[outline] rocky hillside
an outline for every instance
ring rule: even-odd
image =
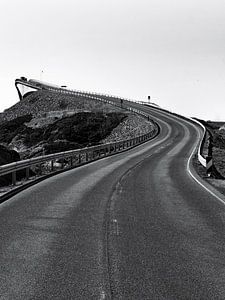
[[[0,145],[0,165],[2,165],[6,163],[4,162],[10,163],[15,161],[19,161],[20,159],[20,157],[18,153],[14,150],[10,150],[5,147],[2,145]]]
[[[31,114],[18,117],[12,120],[3,122],[0,128],[0,143],[6,146],[10,149],[13,149],[20,153],[21,158],[28,158],[44,154],[48,154],[58,152],[75,149],[98,144],[100,141],[108,136],[114,128],[118,126],[127,116],[123,113],[119,113],[113,112],[105,114],[101,112],[80,112],[70,116],[66,116],[56,120],[52,123],[42,126],[32,127],[28,125],[33,121]]]
[[[207,121],[199,120],[210,131],[213,137],[213,160],[216,168],[223,177],[225,177],[225,126],[224,122]]]
[[[153,124],[141,117],[108,104],[103,103],[99,101],[77,96],[65,95],[55,92],[43,91],[43,90],[32,93],[24,99],[0,114],[0,144],[19,153],[21,159],[24,159],[40,155],[75,149],[95,145],[101,143],[116,141],[124,139],[128,139],[148,132],[153,128]],[[9,160],[4,160],[1,164],[9,162]]]
[[[96,100],[91,99],[77,96],[65,95],[54,92],[40,90],[29,95],[24,100],[17,103],[15,105],[4,111],[4,113],[0,114],[0,123],[14,119],[20,116],[31,114],[33,118],[38,120],[48,117],[49,121],[54,121],[54,119],[62,117],[68,114],[71,114],[79,112],[96,112],[101,111],[105,113],[112,112],[117,112],[121,110],[111,105],[100,102]]]
[[[140,116],[135,114],[129,114],[118,126],[114,128],[110,134],[101,142],[105,143],[109,143],[118,141],[126,139],[130,139],[143,134],[150,132],[154,133],[154,125],[152,122],[148,122],[147,120]]]
[[[150,131],[154,132],[154,126],[152,122],[147,120],[128,111],[97,101],[91,99],[60,94],[55,92],[42,91],[38,91],[31,94],[24,99],[0,114],[0,165],[23,159],[90,146],[102,143],[112,142],[135,137]],[[11,175],[0,178],[0,186],[4,186],[6,182],[11,183]],[[20,172],[19,177],[23,178],[24,174]]]

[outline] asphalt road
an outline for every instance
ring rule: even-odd
[[[204,299],[225,299],[225,208],[222,197],[218,194],[217,198],[196,182],[193,177],[197,176],[191,166],[189,158],[198,142],[201,130],[186,122],[153,111],[152,115],[160,119],[161,133],[157,138],[132,150],[97,161],[50,178],[18,194],[0,206],[0,299],[21,300],[32,299],[140,299]]]

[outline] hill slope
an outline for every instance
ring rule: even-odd
[[[145,133],[153,128],[152,123],[147,121],[143,118],[109,104],[87,98],[56,93],[57,92],[41,91],[35,92],[5,111],[0,116],[0,144],[17,151],[22,159],[40,155],[75,149],[98,144],[104,142],[108,142],[131,138]]]
[[[96,112],[101,111],[105,113],[110,112],[117,112],[121,110],[111,105],[103,103],[99,101],[87,98],[76,96],[66,95],[55,92],[41,90],[31,94],[21,101],[17,103],[8,109],[4,111],[4,113],[0,114],[0,123],[11,120],[24,115],[31,114],[35,118],[51,117],[56,118],[68,114],[80,112]]]

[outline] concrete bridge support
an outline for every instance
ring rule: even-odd
[[[15,80],[15,84],[19,97],[20,100],[22,100],[29,94],[41,89],[41,87],[36,86],[28,81],[27,82],[26,78],[20,78],[22,79],[17,79]]]

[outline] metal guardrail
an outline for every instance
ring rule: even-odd
[[[183,119],[188,121],[192,123],[198,124],[203,130],[203,135],[198,148],[198,159],[202,166],[206,167],[207,166],[206,159],[203,154],[203,149],[206,138],[206,131],[207,133],[205,126],[200,122],[193,118],[186,117],[172,112],[165,109],[159,108],[161,107],[151,106],[149,103],[148,106],[150,106],[155,109],[163,111],[176,116]]]
[[[74,95],[86,97],[97,100],[101,101],[117,106],[121,107],[121,106],[118,101],[118,103],[114,101],[108,99],[106,98],[111,98],[128,102],[148,105],[149,106],[155,109],[161,110],[167,112],[171,114],[195,123],[202,127],[203,131],[203,136],[200,143],[198,150],[198,159],[201,164],[206,168],[207,162],[206,164],[206,159],[203,155],[203,147],[205,142],[206,136],[206,128],[198,121],[192,118],[185,117],[180,115],[161,108],[157,106],[142,102],[116,96],[103,94],[91,93],[83,91],[75,90],[63,89],[59,89],[61,93]],[[136,109],[136,113],[141,113],[143,116],[143,113],[137,110]],[[58,90],[54,88],[50,88],[50,90],[52,90],[56,91]],[[129,109],[128,106],[127,109]]]
[[[30,172],[30,168],[37,166],[39,166],[39,170],[41,170],[43,164],[50,162],[50,172],[54,172],[54,163],[58,160],[62,160],[61,169],[70,168],[84,164],[88,162],[91,162],[100,158],[108,156],[130,149],[147,141],[151,139],[157,135],[159,131],[159,125],[154,122],[154,130],[146,134],[130,139],[117,142],[99,145],[75,150],[71,150],[54,154],[51,154],[29,159],[24,160],[0,166],[0,177],[8,174],[12,174],[12,184],[15,185],[17,180],[16,176],[16,172],[22,170],[26,170],[26,179],[29,179]],[[121,105],[112,100],[105,99],[91,95],[81,94],[78,92],[69,91],[73,96],[74,94],[88,98],[94,99],[106,103],[121,107]],[[123,105],[123,108],[130,111],[141,115],[149,120],[151,116],[137,109],[127,106]],[[63,89],[58,89],[50,87],[49,90],[56,91],[60,90],[60,92],[64,94],[68,94],[68,92]]]
[[[66,168],[70,168],[76,166],[81,165],[88,162],[91,162],[100,158],[108,156],[130,149],[147,141],[151,139],[157,135],[159,129],[156,126],[154,131],[148,133],[134,138],[122,141],[89,147],[76,150],[72,150],[58,153],[46,155],[38,157],[20,161],[0,166],[0,176],[12,174],[12,184],[15,185],[16,183],[16,172],[25,169],[26,171],[26,179],[30,178],[29,177],[29,172],[30,168],[36,166],[40,166],[45,163],[50,162],[50,166],[51,172],[54,172],[54,163],[58,160],[62,160],[61,165],[62,169]]]
[[[199,125],[199,126],[203,128],[203,134],[198,150],[198,159],[202,166],[204,166],[206,169],[206,159],[203,155],[203,149],[206,138],[206,130],[205,126],[198,121],[194,119],[190,119],[193,121]]]
[[[12,173],[12,184],[16,185],[16,172],[25,169],[26,171],[26,179],[29,179],[29,172],[30,168],[39,165],[41,170],[41,165],[50,162],[50,166],[51,172],[54,172],[54,162],[58,160],[63,160],[61,167],[62,169],[67,168],[71,168],[77,165],[81,165],[85,163],[93,161],[102,157],[105,157],[134,147],[154,137],[159,131],[159,126],[155,122],[155,132],[151,132],[131,139],[118,142],[100,145],[76,150],[72,150],[43,156],[21,161],[16,162],[1,166],[0,167],[0,177]],[[83,97],[107,103],[125,109],[143,116],[149,120],[150,116],[146,113],[130,106],[129,103],[136,103],[140,104],[140,101],[135,101],[128,99],[110,95],[100,94],[62,88],[58,88],[50,86],[46,86],[47,90],[63,94]],[[205,127],[201,123],[196,120],[179,115],[153,105],[152,106],[148,104],[148,105],[155,109],[164,111],[171,114],[187,120],[196,123],[203,128],[203,136],[198,149],[198,161],[206,168],[206,159],[202,154],[203,146],[205,141],[206,131]]]

